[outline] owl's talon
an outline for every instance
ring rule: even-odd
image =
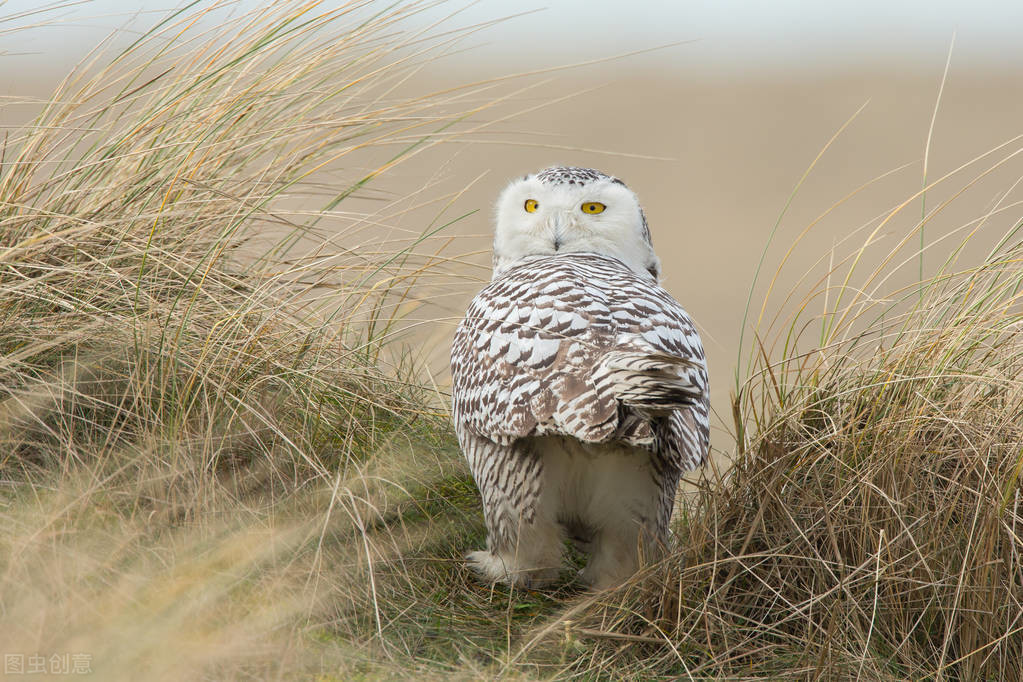
[[[556,567],[547,568],[521,567],[516,567],[511,560],[503,559],[499,556],[489,551],[482,550],[472,552],[466,555],[466,562],[471,571],[485,583],[502,583],[510,586],[534,589],[550,584],[557,579],[559,571]]]

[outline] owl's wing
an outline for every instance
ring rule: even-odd
[[[609,307],[597,287],[591,288],[557,268],[542,269],[540,262],[518,267],[486,287],[475,297],[455,335],[452,352],[453,408],[456,421],[475,433],[501,443],[526,436],[559,433],[573,435],[585,441],[604,441],[617,429],[617,404],[613,396],[596,394],[588,377],[614,332]]]
[[[456,334],[452,350],[453,406],[456,427],[498,443],[510,443],[525,436],[555,434],[573,436],[585,442],[625,441],[663,454],[665,467],[689,471],[705,457],[707,375],[700,340],[684,310],[660,286],[641,279],[617,261],[603,257],[576,255],[534,260],[513,269],[483,289],[474,299]],[[638,349],[677,360],[683,368],[677,386],[687,385],[688,400],[655,412],[631,404],[641,392],[628,395],[619,390],[610,390],[600,374],[625,352]],[[617,362],[618,370],[629,363]]]

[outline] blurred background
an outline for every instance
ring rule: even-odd
[[[826,303],[801,300],[798,290],[821,279],[880,225],[871,247],[887,254],[932,208],[943,206],[927,225],[928,241],[991,223],[999,236],[1016,223],[1019,165],[1002,164],[974,184],[973,180],[1018,148],[1023,120],[1023,3],[991,0],[972,3],[863,0],[856,2],[680,2],[571,0],[543,3],[484,0],[474,3],[420,3],[423,10],[394,30],[452,34],[452,40],[394,89],[393,96],[443,91],[470,82],[499,78],[485,100],[452,100],[452,107],[490,106],[471,117],[479,125],[419,154],[373,183],[360,197],[366,216],[374,215],[342,243],[373,246],[444,224],[445,277],[404,310],[407,336],[444,386],[449,338],[471,295],[488,279],[491,206],[507,179],[554,164],[591,166],[621,177],[641,197],[664,268],[664,284],[696,319],[707,347],[719,428],[727,428],[744,316],[748,335],[759,318],[784,320],[787,311]],[[9,129],[33,114],[24,97],[44,98],[101,39],[123,45],[176,6],[156,1],[101,0],[40,5],[37,0],[0,1],[0,122]],[[919,243],[906,246],[903,284],[919,274]],[[259,8],[260,2],[223,3],[206,21]],[[353,23],[361,12],[382,11],[387,2],[353,3]],[[928,250],[923,269],[932,271],[944,260],[940,247]],[[921,187],[974,161],[920,198]],[[776,276],[778,267],[801,232],[812,226]],[[908,200],[912,203],[885,222],[887,215]],[[762,324],[760,334],[769,345],[772,331]],[[761,258],[764,268],[750,293]],[[883,285],[899,287],[897,276]]]

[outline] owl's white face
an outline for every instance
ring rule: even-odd
[[[657,280],[661,271],[659,261],[653,250],[645,220],[637,196],[619,180],[595,170],[569,167],[553,167],[514,181],[502,192],[498,201],[494,245],[494,277],[526,257],[570,253],[595,253],[617,258],[638,274]]]

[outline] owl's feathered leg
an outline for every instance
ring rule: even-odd
[[[562,565],[563,543],[562,531],[556,520],[556,510],[540,496],[544,465],[526,438],[509,445],[501,445],[478,437],[467,437],[462,444],[481,495],[488,534],[486,550],[473,552],[467,555],[468,565],[485,581],[533,588],[540,587],[556,580]]]
[[[590,547],[590,560],[580,574],[582,580],[595,589],[605,589],[619,585],[636,573],[639,568],[662,558],[668,541],[668,514],[664,513],[666,495],[674,496],[674,480],[666,480],[645,451],[623,447],[621,451],[592,460],[589,479],[591,487],[587,521],[594,531]]]

